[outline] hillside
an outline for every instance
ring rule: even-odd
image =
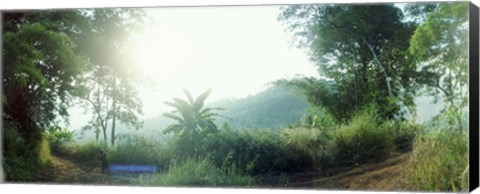
[[[239,99],[226,99],[209,104],[208,106],[225,108],[225,110],[219,113],[228,118],[217,118],[216,121],[217,125],[221,125],[228,121],[230,125],[235,128],[266,128],[276,130],[289,124],[294,124],[300,120],[304,113],[304,111],[310,107],[304,98],[300,95],[287,88],[275,87],[271,87],[255,95]]]

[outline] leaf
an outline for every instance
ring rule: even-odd
[[[183,91],[188,100],[191,105],[195,102],[194,101],[193,98],[191,94],[188,90],[184,89],[183,90]]]
[[[180,117],[176,115],[169,113],[163,113],[162,116],[172,119],[173,119],[179,122],[179,123],[183,123],[185,122],[184,119],[183,119]]]
[[[197,98],[195,101],[194,105],[193,106],[193,110],[197,112],[201,111],[200,110],[203,106],[204,102],[208,96],[209,96],[211,92],[211,88],[210,88],[207,90],[199,96]]]

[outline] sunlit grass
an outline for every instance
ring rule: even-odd
[[[190,159],[183,162],[175,162],[170,165],[168,171],[152,175],[145,175],[139,178],[137,183],[141,185],[158,186],[248,186],[255,182],[252,177],[231,173],[225,173],[214,165],[209,161],[205,159],[197,160]]]
[[[406,187],[410,190],[429,191],[451,191],[456,192],[468,190],[468,136],[457,132],[447,131],[438,131],[417,137],[415,141],[414,148],[406,173],[408,174]]]

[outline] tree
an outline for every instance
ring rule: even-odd
[[[430,8],[430,11],[424,17],[424,21],[416,30],[410,41],[409,52],[413,55],[417,56],[417,63],[424,75],[426,88],[428,93],[444,100],[446,104],[444,111],[452,115],[450,122],[452,126],[456,125],[459,131],[463,132],[462,115],[462,110],[468,103],[468,10],[468,2],[456,2],[454,3],[430,4],[423,5],[424,8]],[[419,5],[411,8],[410,13],[418,15],[415,10],[419,9]]]
[[[73,97],[75,88],[82,73],[86,70],[85,59],[76,52],[77,43],[74,37],[81,33],[76,30],[80,28],[85,19],[81,11],[45,11],[43,12],[10,12],[4,14],[3,48],[2,52],[3,58],[3,92],[2,99],[4,110],[3,118],[19,124],[19,130],[29,142],[34,143],[41,138],[41,132],[50,126],[55,125],[58,116],[68,118],[67,108]]]
[[[207,90],[195,99],[194,100],[189,91],[184,89],[184,93],[188,101],[178,98],[174,98],[172,102],[165,102],[165,104],[176,109],[169,113],[162,114],[163,116],[177,121],[177,123],[170,125],[162,131],[165,134],[173,132],[175,136],[181,140],[189,142],[189,145],[181,145],[188,148],[185,150],[193,150],[195,155],[199,152],[199,142],[209,134],[216,132],[218,130],[213,121],[213,116],[219,116],[219,114],[211,112],[214,110],[222,110],[219,108],[204,108],[204,102],[211,92],[211,88]]]
[[[299,47],[308,49],[311,60],[318,66],[319,72],[324,78],[331,79],[336,82],[341,95],[337,100],[345,101],[349,106],[344,108],[351,110],[348,115],[360,108],[357,107],[373,103],[381,106],[382,116],[389,118],[401,114],[401,107],[412,107],[415,84],[415,64],[411,62],[412,58],[407,51],[409,38],[415,28],[414,22],[404,22],[402,11],[392,4],[383,4],[381,5],[298,5],[283,7],[279,19],[287,24],[289,30],[293,32]]]
[[[85,100],[83,104],[85,108],[90,108],[93,115],[92,120],[83,129],[95,129],[98,138],[100,128],[103,133],[104,142],[107,142],[107,136],[108,124],[111,123],[111,145],[115,145],[115,132],[116,122],[119,121],[135,129],[141,128],[142,124],[137,116],[142,114],[141,103],[134,84],[138,79],[135,67],[129,59],[128,50],[131,34],[140,27],[143,14],[140,10],[134,9],[105,9],[103,10],[96,10],[90,14],[90,22],[91,30],[83,38],[85,45],[84,51],[89,58],[90,72],[84,76],[84,86],[82,94],[82,98]]]

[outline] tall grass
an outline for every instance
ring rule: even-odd
[[[108,152],[107,148],[105,144],[101,142],[91,141],[87,141],[87,142],[79,144],[77,144],[73,147],[73,151],[71,151],[74,157],[83,162],[96,163],[98,162],[98,157],[101,150],[104,150]]]
[[[468,135],[453,131],[441,130],[421,135],[417,137],[414,144],[414,149],[406,171],[407,175],[407,189],[411,190],[426,191],[466,191],[468,188]]]
[[[389,154],[395,151],[394,134],[391,128],[383,127],[381,123],[377,118],[374,110],[367,109],[354,116],[350,123],[341,125],[333,134],[333,146],[332,151],[337,163],[343,165],[357,165],[361,163],[372,161],[379,161],[389,156]]]
[[[292,162],[296,160],[303,161],[302,165],[306,165],[305,163],[312,167],[326,166],[330,165],[332,158],[332,153],[330,149],[331,135],[331,131],[327,129],[298,127],[296,128],[287,128],[282,130],[280,134],[282,138],[283,144],[287,149],[289,154],[284,157],[292,158],[296,158]]]
[[[175,162],[171,163],[167,172],[160,173],[153,175],[143,175],[137,180],[137,184],[155,186],[246,186],[250,185],[254,182],[253,178],[244,175],[240,175],[230,172],[231,173],[226,173],[206,159],[197,160],[189,159],[183,162]]]
[[[140,135],[126,135],[120,138],[119,138],[116,144],[109,153],[109,160],[111,163],[124,164],[151,165],[156,165],[162,168],[168,166],[169,162],[173,157],[168,148],[166,144],[152,140]]]
[[[39,165],[41,166],[45,166],[49,164],[50,160],[51,153],[50,151],[50,147],[49,143],[45,137],[41,137],[43,138],[35,145],[35,153],[37,153],[37,160]]]

